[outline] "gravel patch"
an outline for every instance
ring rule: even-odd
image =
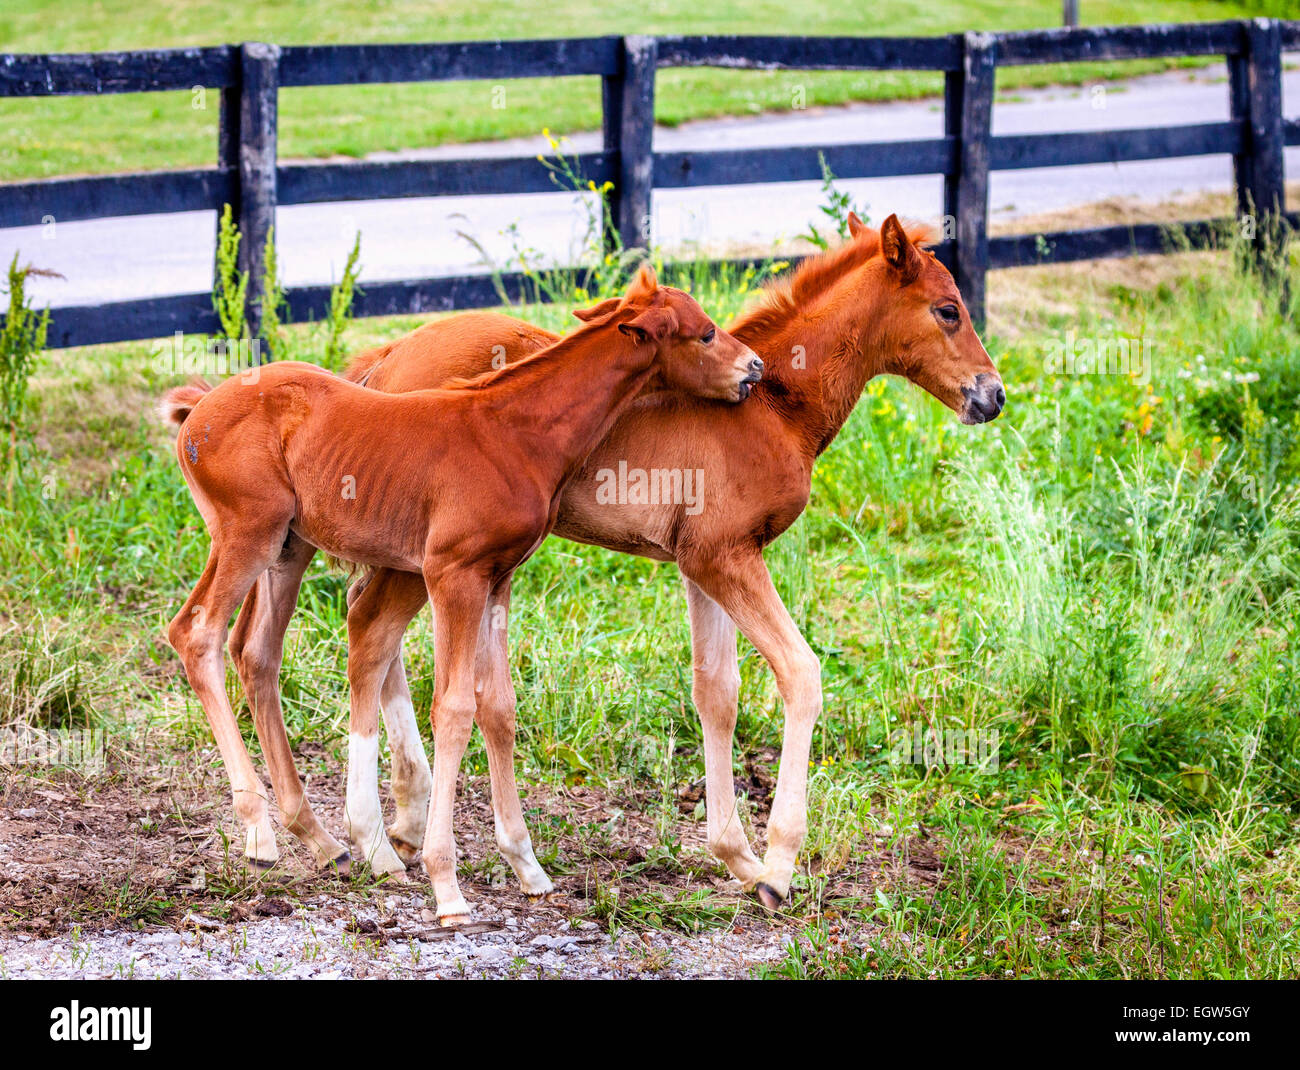
[[[423,894],[400,892],[367,909],[351,910],[327,895],[290,903],[273,897],[254,904],[255,918],[227,923],[191,912],[176,927],[134,931],[108,929],[89,933],[77,929],[51,938],[20,933],[0,934],[0,976],[7,978],[276,978],[299,979],[378,978],[587,978],[743,978],[752,976],[755,967],[783,956],[790,929],[741,917],[734,926],[690,936],[662,930],[638,933],[626,928],[613,937],[592,921],[573,921],[555,904],[518,908],[485,903],[476,907],[475,922],[459,929],[439,928]]]

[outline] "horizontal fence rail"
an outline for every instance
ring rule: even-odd
[[[288,87],[327,85],[476,80],[504,80],[562,76],[617,75],[620,70],[620,37],[428,44],[390,44],[314,46],[284,48],[281,63],[281,85]]]
[[[986,271],[1007,267],[1169,251],[1169,228],[1148,224],[993,237],[988,236],[988,179],[992,171],[1109,163],[1219,154],[1232,155],[1239,215],[1259,216],[1258,234],[1268,231],[1266,215],[1297,223],[1286,211],[1283,149],[1300,143],[1300,121],[1283,118],[1281,107],[1281,53],[1300,50],[1300,23],[1260,19],[1187,25],[1133,26],[898,38],[721,36],[600,37],[553,40],[281,47],[257,43],[200,48],[72,55],[0,55],[0,98],[192,90],[196,85],[220,91],[221,113],[215,168],[0,184],[0,228],[109,217],[218,209],[230,203],[242,233],[240,267],[250,272],[250,320],[259,323],[264,247],[279,205],[397,198],[554,192],[551,170],[535,157],[280,165],[275,158],[280,87],[595,76],[602,82],[603,146],[579,158],[583,175],[598,184],[611,183],[610,221],[628,248],[649,246],[652,190],[822,179],[821,155],[839,179],[935,174],[943,177],[944,240],[935,251],[952,269],[976,321],[983,321]],[[766,70],[917,70],[943,72],[944,136],[900,141],[728,150],[653,151],[655,71],[676,66]],[[1229,121],[1135,129],[992,136],[991,118],[997,66],[1223,55],[1229,66]],[[162,337],[178,331],[213,332],[217,326],[209,293],[53,309],[49,341],[55,347]],[[480,275],[370,283],[359,289],[354,308],[362,316],[453,310],[521,299],[528,281],[517,273],[496,278]],[[296,287],[286,293],[293,319],[320,317],[328,306],[329,287]],[[1231,219],[1181,224],[1183,247],[1210,247]]]
[[[236,85],[238,77],[238,49],[230,46],[112,53],[23,55],[0,54],[0,97],[21,97],[149,92],[172,90],[187,90],[196,85],[212,88],[224,88]]]

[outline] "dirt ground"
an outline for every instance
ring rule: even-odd
[[[374,882],[361,866],[348,879],[312,873],[309,857],[286,832],[280,836],[281,863],[265,875],[249,872],[238,857],[242,841],[219,765],[191,774],[164,771],[146,778],[120,774],[87,780],[68,774],[44,778],[4,771],[0,798],[0,975],[7,977],[744,977],[779,957],[808,921],[791,911],[771,917],[728,884],[725,870],[706,853],[704,823],[697,819],[703,785],[682,785],[669,836],[663,836],[659,799],[579,787],[528,789],[524,804],[540,858],[556,882],[557,894],[540,903],[522,896],[495,849],[487,777],[465,778],[456,815],[462,886],[474,912],[473,924],[450,930],[437,926],[426,876],[413,866],[407,883]],[[896,865],[889,858],[865,857],[836,872],[821,900],[851,907]],[[328,827],[341,834],[344,782],[342,768],[309,777],[309,798]],[[749,797],[755,835],[760,838],[772,786],[767,767],[757,764],[737,786]],[[909,851],[908,866],[922,882],[938,868],[931,851]],[[859,941],[867,933],[847,928],[838,938]]]

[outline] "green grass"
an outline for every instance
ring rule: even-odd
[[[897,380],[876,379],[816,469],[810,509],[766,554],[781,593],[824,664],[825,714],[815,736],[809,834],[793,887],[792,915],[806,926],[772,976],[1280,977],[1297,974],[1300,780],[1300,596],[1300,339],[1294,303],[1286,309],[1226,252],[1190,261],[1186,272],[1141,292],[1101,282],[1067,314],[1027,309],[1013,342],[994,333],[987,343],[1006,380],[1010,406],[996,424],[965,429],[934,401]],[[0,531],[0,712],[6,722],[107,727],[126,756],[163,746],[191,756],[209,731],[160,634],[201,568],[208,541],[150,405],[165,384],[143,343],[45,354],[32,385],[36,432]],[[636,867],[686,876],[685,887],[619,898],[609,886],[588,888],[588,915],[611,927],[697,929],[730,925],[738,908],[707,883],[717,865],[681,844],[678,788],[703,777],[700,730],[690,705],[689,637],[675,569],[551,539],[516,578],[510,638],[520,705],[519,767],[524,783],[588,784],[637,798],[657,837]],[[342,758],[346,724],[343,578],[318,562],[309,574],[287,642],[283,687],[290,738]],[[1155,357],[1151,378],[1051,375],[1043,358],[1069,329],[1079,337],[1147,337]],[[892,733],[915,728],[998,733],[998,770],[892,762]],[[769,671],[743,642],[739,758],[779,748],[782,714]],[[722,321],[751,297],[756,279],[698,269],[684,281]],[[589,861],[558,845],[573,832],[534,812],[531,829],[544,863],[578,882]],[[406,644],[417,705],[428,708],[433,670],[429,621],[421,617]],[[408,331],[417,319],[355,323],[344,340],[350,349]],[[119,892],[124,917],[162,909],[140,888]],[[576,298],[525,312],[550,327],[562,327]],[[318,356],[321,332],[289,328],[302,357]],[[475,738],[465,768],[486,774],[486,754]],[[592,851],[603,851],[609,829],[582,831]]]
[[[1031,0],[1010,6],[995,0],[908,0],[888,5],[798,7],[767,0],[696,7],[678,0],[647,9],[631,0],[616,0],[593,9],[530,2],[505,9],[484,3],[428,3],[421,0],[313,0],[251,4],[232,24],[229,6],[210,0],[104,0],[89,6],[78,0],[9,0],[0,16],[0,52],[87,51],[204,45],[263,39],[285,45],[582,36],[623,33],[897,35],[1024,29],[1060,25],[1059,0]],[[281,93],[280,158],[344,156],[534,133],[545,127],[566,133],[600,128],[600,79],[585,77],[507,83],[503,103],[488,82],[290,89]],[[212,165],[215,155],[218,96],[185,93],[0,100],[0,181],[78,174]],[[914,72],[731,72],[699,69],[659,73],[656,118],[667,125],[704,117],[788,110],[799,99],[807,106],[934,95],[942,86],[937,75]],[[1242,17],[1260,5],[1216,0],[1090,0],[1082,9],[1087,24],[1193,21]],[[998,83],[1006,88],[1062,82],[1073,83],[1171,67],[1163,61],[1017,68],[1001,70]]]

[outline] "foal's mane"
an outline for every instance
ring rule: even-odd
[[[807,305],[830,290],[850,271],[866,263],[880,253],[880,232],[868,227],[859,237],[850,239],[836,248],[807,258],[790,274],[770,281],[765,285],[758,301],[741,315],[730,328],[731,333],[739,335],[778,330],[797,320],[806,310]],[[905,231],[910,241],[919,245],[931,244],[938,239],[934,228],[924,223],[906,222]]]

